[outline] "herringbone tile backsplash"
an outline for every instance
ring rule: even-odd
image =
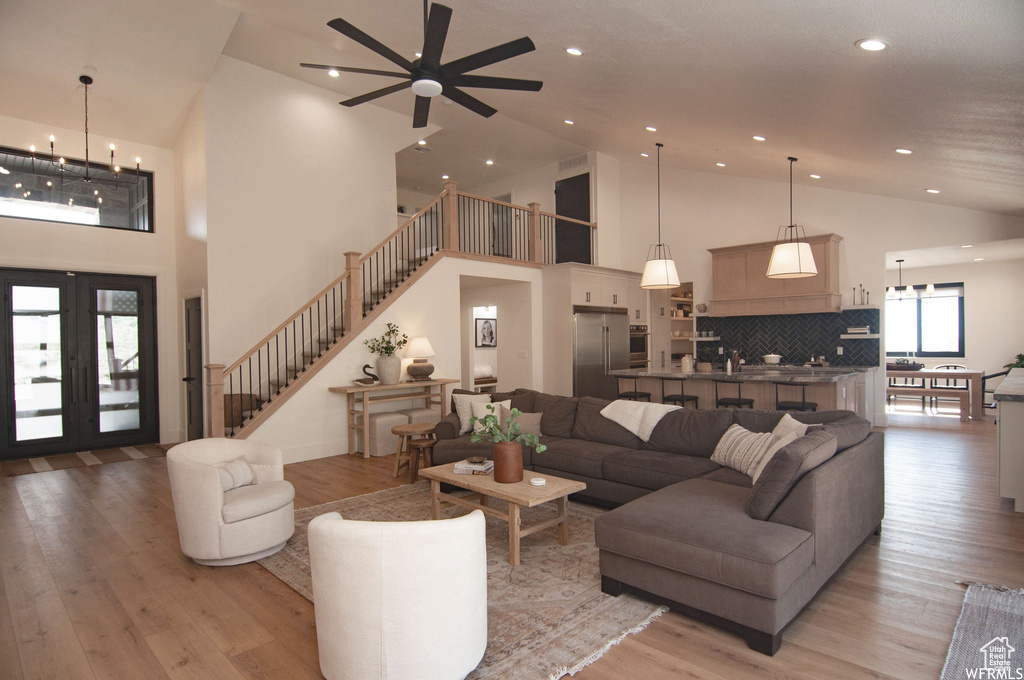
[[[813,355],[818,358],[823,355],[830,364],[836,366],[879,366],[881,340],[877,339],[840,339],[840,334],[845,334],[849,326],[869,326],[872,333],[879,333],[880,310],[873,308],[854,308],[837,313],[728,317],[697,317],[695,329],[699,332],[707,331],[721,338],[719,345],[727,350],[738,349],[741,357],[749,363],[762,363],[762,355],[774,353],[781,355],[783,364],[803,364]],[[843,356],[836,355],[838,346],[843,346]]]

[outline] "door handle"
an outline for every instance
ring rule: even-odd
[[[187,383],[191,383],[195,381],[195,378],[191,377],[186,377],[182,378],[182,381]]]

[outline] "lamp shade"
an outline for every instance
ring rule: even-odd
[[[788,241],[774,244],[766,276],[775,279],[801,278],[814,276],[818,274],[809,243],[798,241]]]
[[[670,289],[678,287],[680,283],[675,264],[673,259],[647,259],[641,279],[640,287],[644,289]]]
[[[414,337],[409,342],[405,350],[405,357],[423,358],[435,356],[434,350],[426,337]]]

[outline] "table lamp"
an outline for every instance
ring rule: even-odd
[[[427,338],[423,337],[414,337],[409,342],[405,351],[405,356],[414,358],[413,363],[407,367],[407,371],[412,380],[417,381],[425,381],[430,380],[430,377],[434,370],[434,366],[427,361],[426,357],[433,357],[435,353]]]

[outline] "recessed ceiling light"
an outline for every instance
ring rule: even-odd
[[[574,123],[574,121],[567,119],[563,121],[565,122],[564,123],[568,125],[573,125]]]
[[[929,189],[931,188],[927,189],[926,190],[927,193],[935,194],[939,194],[940,192],[940,190],[936,189]]]
[[[446,179],[445,180],[449,179],[449,175],[445,174],[446,175],[442,175],[442,179]]]
[[[758,135],[753,135],[753,139],[757,141],[766,141],[766,137]]]
[[[715,164],[717,165],[715,166],[722,167],[726,167],[726,164],[724,163],[719,162]]]
[[[977,257],[979,258],[974,258],[974,261],[982,261],[985,259],[982,257]]]
[[[809,177],[813,179],[820,179],[821,177],[820,175],[814,174],[810,174]]]
[[[640,155],[645,158],[649,157],[649,154],[645,152],[641,152]]]
[[[970,248],[975,246],[972,244],[964,244],[959,247],[964,248]]]
[[[417,144],[422,146],[427,144],[428,143],[424,140],[419,140],[417,143]]]
[[[914,152],[912,150],[904,148],[898,148],[894,150],[897,153],[907,155],[911,154]]]
[[[340,72],[335,69],[331,69],[327,71],[328,75],[336,78],[340,76]]]
[[[567,53],[574,56],[580,56],[583,54],[582,50],[575,47],[570,47],[566,49]]]
[[[855,45],[866,51],[881,51],[887,48],[889,44],[879,39],[863,39],[856,41]]]
[[[11,172],[4,167],[0,166],[0,174],[7,175],[11,174],[9,173]]]
[[[486,161],[486,165],[490,165],[489,166],[494,164],[494,161],[489,159],[489,160]]]
[[[657,130],[655,127],[651,126],[647,126],[645,129],[648,131],[652,132],[656,132]]]
[[[417,58],[421,58],[422,57],[422,53],[420,52],[416,52],[414,53]]]

